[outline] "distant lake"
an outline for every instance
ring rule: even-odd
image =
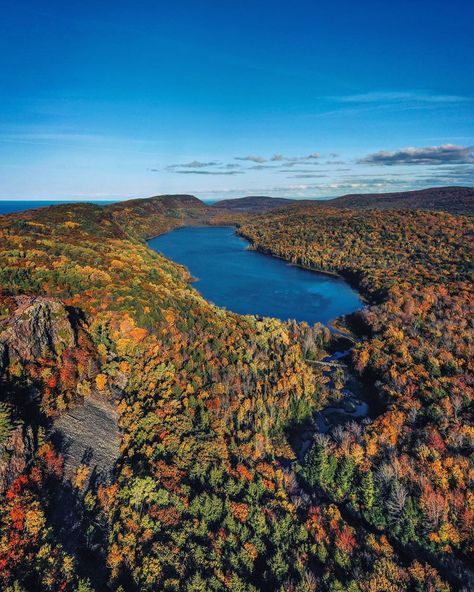
[[[341,315],[351,313],[362,307],[362,303],[357,293],[342,279],[302,269],[270,256],[247,250],[248,241],[236,235],[233,227],[185,227],[159,236],[149,241],[150,247],[176,262],[185,265],[197,280],[195,287],[206,299],[217,305],[240,314],[275,317],[283,320],[294,319],[312,324],[319,322],[326,324],[331,320]]]

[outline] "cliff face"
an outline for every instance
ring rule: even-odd
[[[99,393],[95,392],[81,403],[71,408],[54,422],[53,440],[61,451],[64,458],[66,478],[73,479],[80,466],[87,467],[87,477],[84,485],[88,484],[91,479],[100,482],[109,482],[112,475],[113,467],[119,455],[120,435],[118,425],[118,415],[114,404]]]
[[[0,491],[4,491],[18,475],[22,473],[30,462],[34,454],[36,425],[38,418],[37,403],[41,398],[41,387],[36,381],[31,379],[34,375],[29,367],[38,364],[44,359],[56,360],[64,350],[75,346],[75,335],[64,306],[61,302],[48,298],[25,296],[19,296],[15,298],[2,300],[2,308],[10,313],[4,316],[0,324],[0,395],[2,436],[0,440]]]
[[[0,356],[3,350],[3,363],[4,369],[10,363],[17,361],[22,363],[31,362],[36,362],[41,358],[60,356],[67,348],[72,348],[77,345],[75,333],[68,312],[62,302],[52,298],[24,296],[19,296],[14,299],[16,307],[12,316],[7,319],[0,334]]]
[[[85,464],[100,473],[109,474],[118,455],[119,439],[116,414],[113,405],[106,401],[104,394],[98,395],[95,385],[95,377],[98,372],[97,355],[79,310],[67,307],[59,299],[22,295],[12,298],[3,298],[2,304],[7,313],[0,322],[0,402],[2,409],[3,438],[0,438],[0,491],[5,489],[27,466],[33,457],[38,427],[50,430],[50,417],[61,416],[54,426],[55,435],[65,457],[66,476],[72,477],[79,464]]]

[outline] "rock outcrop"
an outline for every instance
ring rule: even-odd
[[[27,362],[36,361],[40,358],[59,356],[65,349],[77,346],[76,334],[67,309],[61,301],[52,298],[42,297],[19,296],[13,299],[16,305],[13,315],[5,320],[0,326],[0,370],[5,369],[8,362],[19,361],[23,363]]]
[[[115,405],[106,398],[106,393],[98,393],[95,384],[99,366],[97,353],[87,332],[87,327],[80,311],[66,307],[59,299],[22,295],[2,299],[3,309],[9,312],[0,321],[0,405],[4,405],[3,418],[5,425],[0,443],[0,490],[4,489],[25,470],[33,457],[38,426],[42,426],[47,434],[51,434],[65,460],[66,477],[73,478],[80,464],[89,467],[89,477],[96,476],[101,480],[108,480],[119,452],[119,434]]]
[[[118,415],[114,404],[98,393],[94,393],[80,404],[70,409],[54,422],[54,429],[53,438],[64,457],[66,478],[73,479],[80,465],[88,468],[88,480],[92,478],[104,483],[110,480],[114,465],[119,455],[120,435],[118,425]]]

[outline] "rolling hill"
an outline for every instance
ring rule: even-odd
[[[474,188],[468,187],[440,187],[413,191],[375,194],[349,194],[334,199],[321,202],[325,206],[356,209],[417,209],[441,211],[446,211],[450,213],[472,215],[474,214]]]
[[[223,200],[215,203],[212,207],[219,209],[236,212],[242,212],[261,213],[272,209],[294,204],[296,200],[288,198],[280,198],[265,196],[248,196],[246,197]]]
[[[287,198],[281,198],[266,196],[249,196],[241,198],[223,200],[213,204],[212,208],[239,213],[262,213],[275,209],[298,204],[306,204],[310,203],[322,207],[360,209],[376,209],[380,210],[393,209],[417,209],[439,211],[444,211],[455,214],[474,215],[474,188],[468,187],[437,187],[420,190],[401,192],[385,193],[349,194],[330,199],[318,200],[299,200]]]

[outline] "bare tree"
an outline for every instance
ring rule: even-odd
[[[315,592],[317,589],[317,579],[313,572],[306,570],[304,574],[304,580],[308,591],[311,592]]]
[[[408,495],[407,491],[403,485],[398,481],[394,481],[392,486],[392,490],[389,498],[386,504],[389,514],[390,519],[394,522],[398,520],[404,509]]]
[[[456,421],[458,418],[458,416],[463,406],[463,401],[462,397],[458,394],[456,394],[452,396],[451,401],[452,404],[455,417]]]
[[[360,440],[363,431],[361,426],[360,423],[354,421],[350,421],[347,425],[347,430],[348,432],[351,436],[354,441],[358,442]]]

